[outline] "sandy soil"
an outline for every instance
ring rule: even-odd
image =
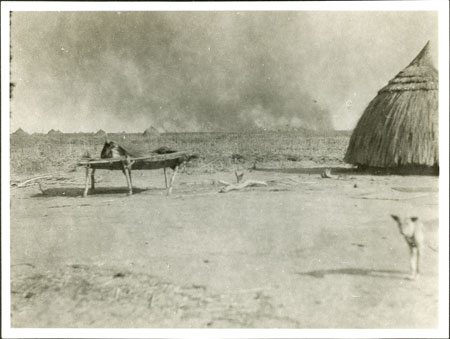
[[[235,181],[233,172],[209,174],[179,174],[172,197],[165,196],[163,170],[134,172],[135,195],[127,197],[122,172],[99,172],[103,179],[95,193],[81,199],[83,172],[72,173],[77,180],[75,185],[46,188],[44,196],[37,187],[14,189],[11,195],[11,293],[12,327],[93,327],[304,328],[433,328],[438,326],[438,183],[438,177],[359,175],[348,173],[334,179],[321,179],[319,169],[273,170],[246,172],[246,178],[269,181],[269,186],[219,194],[218,180]],[[408,248],[389,214],[416,215],[425,222],[427,244],[421,266],[422,277],[415,281],[406,280],[409,268]]]

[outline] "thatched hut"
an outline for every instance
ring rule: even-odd
[[[95,133],[95,136],[106,136],[106,132],[104,130],[100,129]]]
[[[17,136],[22,136],[20,137],[29,136],[29,134],[22,129],[20,128],[19,128],[13,133],[12,134],[12,135]]]
[[[151,126],[145,130],[143,134],[145,136],[159,136],[160,134],[160,133],[155,127]]]
[[[415,59],[383,88],[379,91],[376,97],[369,103],[352,134],[344,160],[345,162],[363,167],[397,169],[408,169],[431,168],[435,170],[439,168],[438,133],[438,73],[432,64],[428,42]]]
[[[60,135],[63,133],[59,130],[56,130],[53,129],[49,130],[47,134],[50,135]]]

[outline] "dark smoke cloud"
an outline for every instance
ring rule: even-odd
[[[331,33],[348,34],[346,30],[325,25],[317,26],[313,14],[305,12],[58,12],[25,13],[15,12],[12,19],[13,60],[12,77],[17,86],[12,107],[13,113],[32,121],[46,121],[45,131],[51,128],[92,131],[101,128],[111,131],[141,131],[151,125],[171,131],[196,130],[229,130],[291,126],[319,129],[331,129],[333,125],[329,111],[332,100],[324,100],[328,93],[340,92],[342,97],[350,92],[348,80],[342,70],[350,64],[348,45],[331,41],[337,37]],[[337,24],[343,26],[343,21],[337,20]]]

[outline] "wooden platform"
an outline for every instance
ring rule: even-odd
[[[89,175],[91,178],[91,189],[95,190],[95,181],[94,174],[97,169],[112,170],[119,170],[123,171],[126,177],[130,196],[132,193],[131,169],[136,170],[145,170],[164,169],[167,194],[170,195],[172,190],[172,186],[177,172],[180,165],[186,162],[191,158],[192,154],[182,151],[168,154],[154,154],[142,157],[123,157],[103,159],[101,158],[93,158],[83,159],[78,162],[76,166],[81,166],[86,168],[86,182],[84,194],[84,198],[87,196],[89,189]],[[171,168],[173,173],[168,185],[166,173],[166,168]]]

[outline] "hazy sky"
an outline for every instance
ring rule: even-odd
[[[323,128],[352,129],[368,103],[385,84],[410,63],[429,39],[437,68],[437,14],[432,12],[398,12],[14,12],[12,16],[12,80],[16,85],[13,92],[11,123],[12,131],[20,127],[29,132],[46,132],[52,128],[67,132],[104,130],[109,131],[141,132],[151,125],[171,131],[250,128],[255,126],[276,127],[287,125]]]

